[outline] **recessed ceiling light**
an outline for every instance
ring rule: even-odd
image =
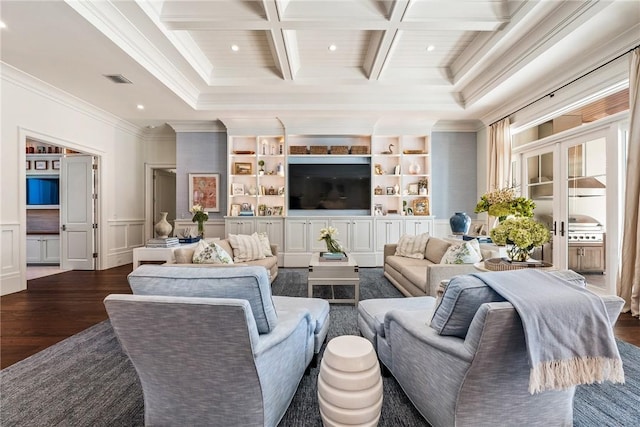
[[[4,29],[7,28],[6,24],[2,21],[0,21],[0,29]]]
[[[143,110],[145,109],[144,105],[140,104],[138,104],[137,107],[138,110]]]
[[[329,50],[330,51],[336,51],[337,47],[335,44],[331,44],[331,46],[330,44],[328,48]]]
[[[239,46],[235,44],[234,43],[231,47],[232,51],[236,52],[239,51]]]
[[[425,49],[429,52],[433,51],[435,48],[435,46],[434,45],[430,45]]]

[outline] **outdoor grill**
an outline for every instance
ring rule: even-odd
[[[568,238],[569,244],[576,242],[582,243],[587,242],[600,243],[604,242],[604,227],[594,218],[587,215],[576,214],[569,216],[568,227]]]

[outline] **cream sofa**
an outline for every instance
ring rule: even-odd
[[[437,296],[437,288],[443,280],[447,280],[457,275],[466,274],[479,271],[471,264],[439,264],[449,246],[462,242],[429,237],[426,247],[424,259],[409,258],[395,255],[397,244],[388,244],[384,246],[384,276],[399,290],[406,296]],[[500,256],[498,252],[486,248],[481,245],[481,251],[484,259]]]
[[[271,283],[274,281],[278,274],[278,246],[274,244],[270,245],[273,256],[268,256],[263,259],[231,264],[194,264],[192,261],[195,250],[195,247],[179,248],[174,250],[175,264],[167,264],[174,266],[209,267],[222,267],[245,266],[262,266],[266,268],[269,274],[269,279]],[[229,255],[233,257],[233,251],[229,239],[219,239],[213,240],[226,251]]]

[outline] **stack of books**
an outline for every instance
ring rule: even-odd
[[[254,212],[250,210],[248,211],[241,211],[239,212],[239,216],[254,216]]]
[[[169,237],[164,239],[158,238],[149,239],[146,243],[146,247],[157,248],[165,248],[176,247],[180,246],[179,238],[175,237]]]
[[[344,253],[343,253],[321,252],[320,256],[320,260],[323,261],[346,261],[348,256]]]

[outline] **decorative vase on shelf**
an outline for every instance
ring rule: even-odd
[[[421,168],[419,164],[414,162],[410,165],[409,169],[409,173],[412,174],[419,174],[421,170]]]
[[[154,229],[158,238],[163,239],[168,238],[171,233],[173,228],[171,224],[166,220],[168,213],[166,212],[160,212],[162,218],[155,224]]]
[[[464,212],[457,212],[451,216],[449,221],[452,233],[457,235],[462,234],[467,234],[471,223],[471,218]]]

